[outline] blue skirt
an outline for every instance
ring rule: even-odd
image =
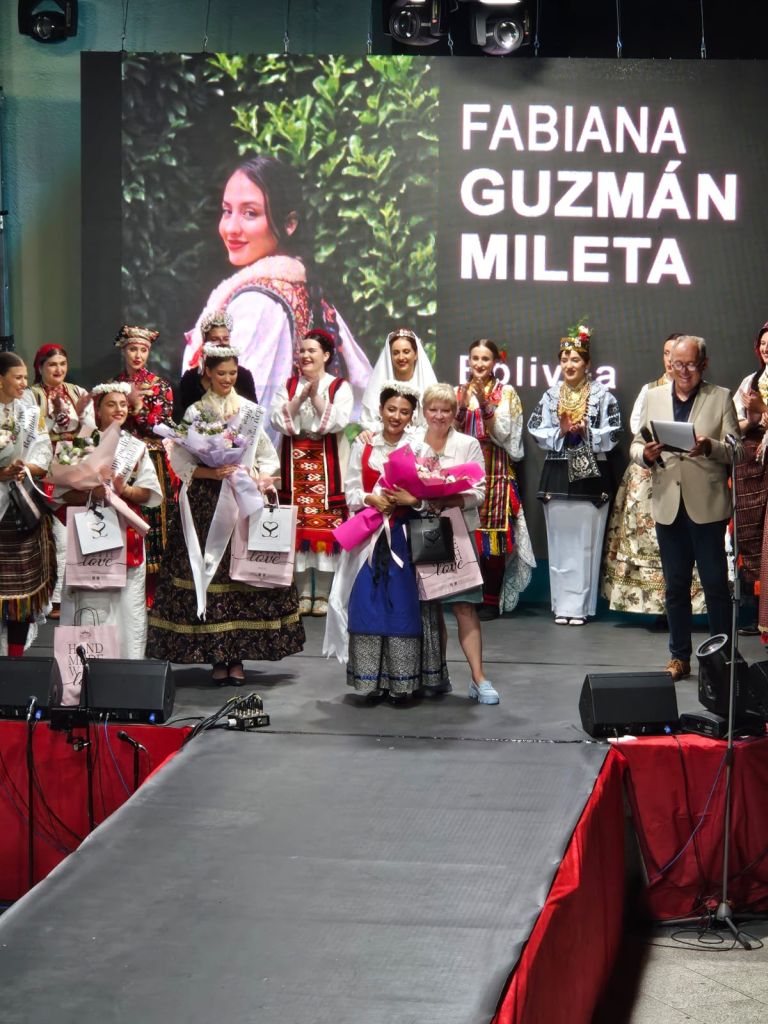
[[[365,562],[353,585],[348,607],[348,629],[351,634],[360,634],[384,636],[416,637],[422,634],[421,615],[417,586],[402,520],[398,520],[391,529],[392,549],[404,563],[400,569],[392,558],[386,536],[383,532],[376,543],[371,565]]]

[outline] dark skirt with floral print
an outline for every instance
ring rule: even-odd
[[[206,619],[198,620],[196,594],[178,506],[176,506],[169,525],[167,546],[148,623],[147,657],[181,663],[213,664],[247,659],[275,661],[302,650],[306,636],[298,613],[298,599],[295,585],[285,588],[257,588],[231,579],[229,575],[230,555],[229,544],[208,589]],[[189,501],[200,544],[203,551],[221,486],[218,481],[194,480],[189,488]]]

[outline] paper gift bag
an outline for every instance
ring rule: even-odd
[[[75,513],[74,518],[80,550],[83,555],[118,549],[122,546],[123,541],[119,517],[116,511],[111,507],[95,504],[84,511]]]
[[[454,562],[415,565],[420,600],[433,600],[455,595],[482,585],[482,576],[474,549],[460,510],[454,507],[441,513],[450,519],[453,526]]]
[[[120,648],[117,625],[96,625],[97,617],[95,613],[90,613],[94,624],[69,625],[58,625],[54,631],[54,656],[59,668],[62,684],[62,692],[57,702],[67,707],[78,705],[80,701],[82,678],[82,665],[76,652],[77,646],[83,646],[87,659],[102,658],[120,658]],[[79,617],[88,617],[88,609],[81,612]]]
[[[288,552],[294,550],[297,524],[297,508],[293,506],[282,507],[273,505],[264,507],[251,515],[248,520],[248,551],[257,551]]]
[[[72,588],[89,590],[120,589],[125,586],[127,577],[126,550],[126,530],[124,522],[120,521],[120,529],[122,544],[120,548],[86,554],[82,552],[75,523],[75,516],[82,514],[82,509],[70,506],[67,510],[67,560],[65,574],[65,584]]]
[[[286,552],[264,551],[248,551],[248,521],[239,517],[230,542],[230,578],[257,587],[286,587],[291,585],[293,578],[295,552],[293,548]]]

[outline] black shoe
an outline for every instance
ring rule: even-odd
[[[387,695],[387,691],[381,688],[377,688],[363,695],[365,703],[371,704],[375,704],[379,703],[385,699]]]
[[[424,686],[417,691],[419,696],[428,699],[434,699],[452,692],[452,687],[450,681],[445,682],[432,686]]]
[[[387,696],[388,703],[394,706],[405,706],[411,702],[411,694],[405,693],[389,693]]]
[[[498,606],[486,604],[482,604],[478,610],[478,618],[482,621],[490,621],[500,617],[500,611]]]
[[[738,629],[738,635],[743,636],[760,636],[760,631],[756,624],[755,625],[742,627]]]

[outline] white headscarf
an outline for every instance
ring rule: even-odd
[[[420,399],[410,427],[420,426],[424,424],[421,406],[421,397],[426,389],[437,381],[434,370],[420,340],[413,332],[395,331],[389,335],[373,369],[363,396],[360,421],[363,429],[379,432],[383,426],[380,416],[380,393],[386,382],[396,378],[391,357],[391,343],[399,337],[406,337],[415,343],[417,356],[413,374],[409,382],[419,391]]]

